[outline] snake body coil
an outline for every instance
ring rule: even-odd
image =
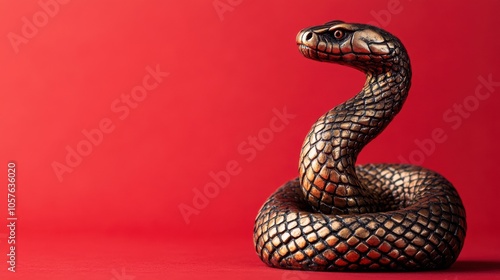
[[[365,145],[383,130],[400,110],[409,91],[411,75],[410,62],[404,47],[396,37],[376,27],[362,24],[350,24],[339,21],[333,21],[320,26],[304,29],[296,36],[300,52],[308,58],[347,65],[365,72],[367,77],[363,88],[357,95],[327,112],[313,125],[305,140],[301,151],[299,167],[299,177],[286,183],[270,196],[259,212],[254,225],[254,244],[258,255],[264,263],[272,267],[291,269],[316,270],[414,270],[447,268],[456,260],[463,246],[466,232],[465,210],[457,192],[450,182],[437,173],[418,166],[398,164],[381,164],[355,165],[358,154]]]

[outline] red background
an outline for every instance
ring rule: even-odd
[[[343,277],[364,278],[370,275],[291,272],[267,268],[255,255],[252,243],[253,222],[259,207],[278,186],[297,175],[298,155],[304,137],[311,125],[322,113],[358,92],[364,81],[363,74],[350,68],[307,60],[297,50],[294,37],[300,29],[335,19],[351,22],[369,22],[383,27],[400,38],[409,51],[413,68],[413,84],[405,107],[385,132],[370,144],[359,157],[359,163],[413,161],[440,172],[456,186],[466,206],[468,226],[466,244],[458,261],[451,270],[422,273],[427,277],[458,279],[499,277],[500,259],[497,235],[499,228],[497,172],[500,152],[496,144],[499,134],[497,118],[500,85],[480,89],[484,101],[473,96],[482,78],[500,82],[499,1],[462,2],[458,1],[246,1],[73,1],[59,5],[45,23],[39,1],[0,1],[0,115],[0,147],[1,177],[7,178],[7,164],[11,159],[17,163],[17,273],[7,273],[7,227],[0,225],[0,273],[3,279],[121,279],[124,274],[136,279],[255,279],[259,277],[274,279],[295,279]],[[53,169],[54,161],[66,165],[67,147],[74,149],[86,139],[82,132],[96,130],[103,119],[109,119],[114,128],[60,181]],[[160,71],[171,73],[125,116],[111,108],[114,101],[123,106],[121,95],[130,95],[133,87],[141,85],[149,67],[158,66]],[[209,174],[224,171],[228,164],[239,164],[226,186],[215,190],[203,207],[185,221],[179,209],[180,205],[193,206],[194,195],[215,180]],[[283,108],[294,117],[278,131],[270,132],[270,122]],[[22,43],[11,43],[12,34],[23,36],[24,18],[39,25]],[[3,186],[0,195],[0,222],[7,224],[7,190]],[[417,143],[428,143],[435,129],[440,129],[446,140],[427,144],[423,151]],[[402,274],[375,274],[389,278],[400,278]],[[258,145],[251,148],[252,137],[257,137]],[[423,276],[418,273],[403,275],[410,278]],[[454,111],[464,104],[465,114]]]

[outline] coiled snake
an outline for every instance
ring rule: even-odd
[[[299,177],[286,183],[270,196],[258,213],[254,227],[254,244],[258,255],[264,263],[272,267],[291,269],[316,270],[414,270],[447,268],[456,260],[463,246],[466,232],[465,210],[457,192],[450,182],[435,172],[418,166],[399,164],[377,164],[355,165],[358,154],[364,146],[384,129],[402,107],[410,87],[411,72],[409,58],[403,45],[396,37],[379,28],[362,24],[350,24],[339,21],[333,21],[322,25],[305,29],[299,32],[296,39],[301,53],[308,58],[351,66],[366,73],[366,83],[357,95],[327,112],[317,120],[306,137],[300,154]]]

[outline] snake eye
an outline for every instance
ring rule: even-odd
[[[337,29],[333,32],[333,34],[334,38],[338,40],[339,40],[343,39],[345,34],[343,30]]]

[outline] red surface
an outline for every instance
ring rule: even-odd
[[[497,123],[500,83],[499,3],[493,0],[464,3],[457,1],[305,1],[68,1],[64,4],[46,1],[0,2],[0,63],[0,133],[0,179],[5,185],[0,190],[0,279],[128,279],[211,279],[280,279],[383,278],[489,279],[499,277],[500,266],[499,223],[497,173],[499,128]],[[298,151],[309,127],[322,113],[356,93],[363,83],[363,74],[349,68],[306,60],[297,50],[294,37],[301,28],[335,19],[378,24],[401,38],[411,55],[414,77],[410,96],[402,112],[382,135],[372,142],[360,156],[359,162],[413,162],[437,170],[454,183],[465,203],[469,228],[465,246],[457,263],[447,271],[406,274],[344,274],[292,272],[268,268],[255,256],[251,239],[254,218],[260,206],[274,189],[297,174]],[[16,247],[16,273],[7,272],[7,166],[10,160],[17,162]],[[79,160],[73,153],[75,149],[84,154]],[[199,198],[205,190],[209,198]]]

